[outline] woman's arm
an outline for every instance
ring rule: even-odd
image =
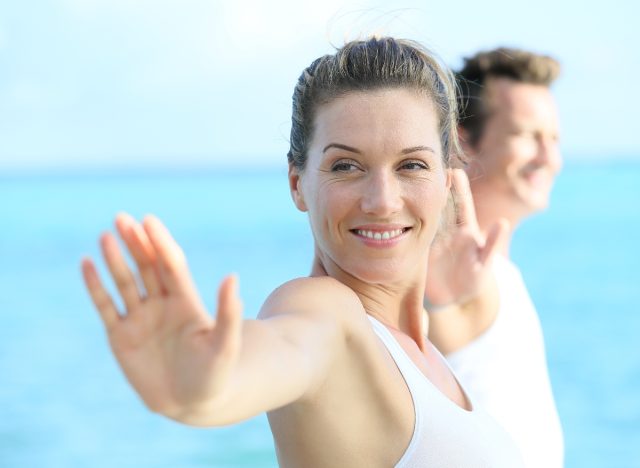
[[[200,425],[217,425],[230,424],[266,411],[280,407],[310,395],[327,374],[331,362],[344,348],[344,329],[337,314],[319,314],[317,304],[327,303],[326,294],[317,288],[318,279],[298,280],[276,290],[264,306],[261,315],[265,320],[242,320],[242,307],[237,291],[237,279],[232,276],[225,279],[220,286],[216,320],[208,314],[192,281],[183,252],[160,221],[148,216],[141,225],[126,214],[116,217],[116,228],[136,264],[145,292],[141,293],[133,273],[127,265],[114,237],[108,233],[101,237],[101,246],[106,263],[126,309],[124,313],[120,313],[99,278],[91,259],[83,260],[82,269],[87,288],[105,326],[113,353],[130,383],[150,409],[187,424]]]

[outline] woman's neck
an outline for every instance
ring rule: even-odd
[[[329,259],[316,252],[311,272],[311,277],[324,276],[329,276],[336,279],[349,287],[357,294],[366,312],[387,326],[400,331],[414,340],[420,349],[423,349],[427,330],[426,315],[423,308],[424,288],[426,277],[426,263],[424,269],[424,274],[419,275],[409,283],[403,284],[374,284],[363,281],[347,273]]]

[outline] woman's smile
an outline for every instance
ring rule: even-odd
[[[374,91],[349,93],[321,106],[316,113],[313,136],[305,171],[293,175],[294,198],[302,210],[308,211],[319,256],[337,265],[340,270],[371,284],[399,281],[419,265],[426,265],[430,244],[436,232],[448,192],[448,176],[442,160],[437,114],[430,99],[412,90],[400,89],[388,89]]]
[[[398,225],[363,225],[349,230],[352,234],[367,246],[377,248],[389,248],[393,247],[402,241],[411,227]]]

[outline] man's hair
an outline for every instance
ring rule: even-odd
[[[560,63],[550,56],[542,55],[519,49],[501,47],[493,50],[480,52],[473,56],[464,59],[464,66],[456,75],[458,87],[459,124],[467,131],[469,143],[473,145],[479,143],[487,116],[487,111],[483,98],[484,90],[488,79],[495,78],[506,78],[521,83],[539,85],[549,87],[558,76],[560,72]]]

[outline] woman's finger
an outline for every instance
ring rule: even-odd
[[[234,354],[239,350],[241,337],[242,311],[243,306],[238,293],[238,278],[235,274],[225,277],[220,287],[218,295],[218,307],[216,315],[216,323],[213,335],[213,339],[216,344],[227,353]]]
[[[105,233],[101,238],[100,241],[105,261],[128,312],[134,310],[140,303],[141,298],[136,280],[125,260],[114,236],[109,233]]]
[[[121,213],[116,218],[116,226],[119,233],[126,245],[136,264],[145,289],[148,296],[157,295],[163,293],[163,288],[161,283],[160,274],[157,263],[156,253],[148,237],[138,222],[129,215],[125,213]]]
[[[456,219],[458,225],[465,225],[475,230],[479,229],[475,210],[473,197],[470,188],[468,177],[463,169],[454,169],[452,172],[452,178],[454,193],[454,198],[456,205]]]
[[[110,332],[113,328],[120,320],[120,316],[114,303],[111,297],[102,284],[96,269],[92,261],[88,258],[83,258],[81,265],[82,274],[87,289],[92,300],[108,332]]]
[[[187,294],[193,293],[194,289],[189,273],[185,256],[181,248],[173,238],[165,226],[154,216],[149,215],[144,218],[143,223],[143,227],[157,256],[162,283],[170,293]]]

